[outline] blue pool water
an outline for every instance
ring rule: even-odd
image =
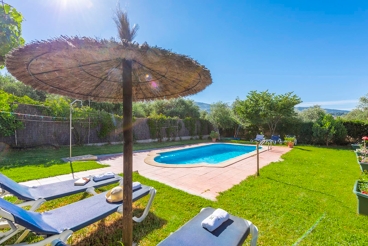
[[[213,164],[217,164],[235,157],[249,153],[257,149],[255,146],[246,146],[230,144],[209,144],[211,145],[202,146],[191,148],[173,151],[160,153],[159,156],[155,157],[154,160],[159,163],[168,164],[196,164],[200,163]]]

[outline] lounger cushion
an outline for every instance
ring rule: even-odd
[[[107,192],[99,194],[68,205],[49,211],[42,213],[33,212],[25,210],[17,206],[2,199],[0,199],[0,207],[9,212],[13,215],[16,223],[23,226],[37,234],[46,235],[58,234],[67,229],[74,231],[78,230],[100,220],[117,211],[122,202],[116,203],[111,203],[107,202],[105,196]],[[141,188],[133,192],[133,202],[149,194],[151,187],[143,185]]]
[[[201,226],[201,222],[216,210],[213,208],[205,208],[196,216],[159,244],[161,246],[170,245],[190,246],[194,245],[209,246],[220,246],[242,245],[242,244],[250,233],[250,228],[249,223],[245,220],[236,216],[230,215],[230,218],[219,227],[215,230],[211,232],[205,229]]]
[[[93,187],[97,188],[118,182],[122,178],[117,175],[113,178],[97,182],[92,180],[83,186],[75,186],[74,183],[77,180],[70,180],[38,186],[30,187],[18,184],[4,175],[0,174],[0,186],[1,188],[18,197],[19,199],[27,201],[31,201],[40,199],[51,200],[58,198],[63,197],[70,195],[79,193],[87,190],[88,188]]]

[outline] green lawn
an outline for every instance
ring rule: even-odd
[[[23,150],[12,150],[0,153],[0,172],[12,179],[18,182],[44,178],[71,173],[70,164],[62,161],[60,158],[69,157],[69,146],[63,146],[59,148],[39,148]],[[122,153],[123,149],[123,144],[117,145],[89,146],[73,146],[72,151],[72,156],[76,156],[90,154],[96,155]],[[187,141],[169,142],[157,142],[145,144],[134,144],[133,148],[135,151],[139,150],[150,149],[189,144],[207,142],[207,140],[185,140]],[[73,170],[76,172],[106,167],[106,165],[99,164],[95,161],[73,161]]]
[[[157,188],[157,194],[148,217],[141,223],[134,223],[134,240],[141,245],[155,245],[181,226],[206,206],[220,207],[235,215],[251,220],[259,229],[259,236],[258,245],[368,245],[368,216],[357,215],[357,200],[352,191],[355,180],[359,177],[360,170],[353,152],[347,149],[297,146],[290,152],[283,156],[284,161],[271,164],[261,169],[261,177],[250,177],[238,185],[220,195],[217,202],[210,201],[181,191],[155,181],[147,179],[135,173],[132,179]],[[121,217],[117,214],[75,233],[70,242],[74,245],[117,245],[121,237]],[[82,194],[69,197],[46,203],[41,209],[46,210],[85,198]],[[141,212],[147,198],[135,203],[136,213]],[[34,237],[27,237],[28,241],[33,241]]]

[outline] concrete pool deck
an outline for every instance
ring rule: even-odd
[[[194,167],[182,168],[162,167],[150,166],[143,161],[152,150],[133,152],[133,171],[137,171],[141,175],[147,178],[166,184],[170,186],[211,200],[215,200],[219,193],[225,191],[238,184],[249,176],[256,174],[256,156],[252,156],[225,167]],[[110,165],[109,167],[98,169],[79,172],[74,174],[75,178],[79,178],[91,175],[99,174],[110,171],[116,173],[123,173],[123,159],[122,155],[106,155],[99,159],[99,163]],[[274,162],[282,160],[281,156],[292,149],[282,146],[273,146],[271,150],[260,153],[260,168]],[[67,174],[49,178],[24,182],[21,184],[32,186],[57,182],[72,179],[72,174]],[[164,148],[159,151],[171,150],[174,148]]]

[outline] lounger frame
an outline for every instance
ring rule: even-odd
[[[15,219],[13,215],[0,207],[0,216],[4,218],[10,226],[10,230],[6,232],[0,234],[0,244],[2,244],[9,239],[20,232],[23,231],[20,237],[18,237],[14,245],[17,246],[24,245],[26,244],[21,243],[30,231],[30,230],[22,226],[15,223]],[[65,242],[66,242],[69,237],[73,234],[73,230],[67,229],[59,234],[49,235],[43,235],[47,238],[39,242],[28,244],[25,245],[37,246],[42,246],[50,243],[55,240],[59,240]],[[133,217],[132,219],[136,222],[140,223],[146,218],[148,214],[156,193],[156,191],[153,187],[149,187],[149,191],[148,193],[150,196],[149,200],[141,216],[139,217]],[[123,214],[123,206],[122,204],[118,206],[116,212]]]

